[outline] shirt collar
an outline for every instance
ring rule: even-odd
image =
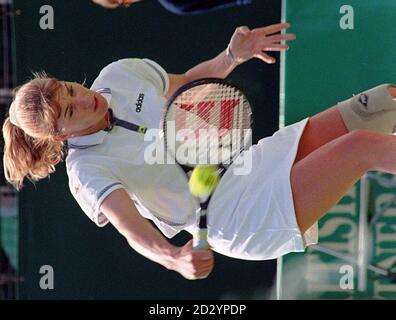
[[[110,132],[105,130],[101,130],[99,131],[89,135],[82,136],[70,138],[68,140],[68,144],[69,148],[76,149],[83,149],[98,145],[102,143],[105,137],[105,136]],[[95,91],[100,94],[107,100],[109,108],[110,108],[110,104],[112,95],[111,92],[110,88],[102,88],[100,89],[96,89]]]

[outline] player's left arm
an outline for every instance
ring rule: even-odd
[[[203,62],[190,69],[185,74],[169,74],[170,85],[166,97],[169,98],[180,86],[196,79],[212,77],[224,79],[234,70],[236,66],[253,58],[257,58],[267,63],[272,64],[276,62],[276,59],[267,54],[266,51],[276,51],[280,52],[289,48],[287,44],[283,44],[282,41],[291,40],[295,39],[295,34],[277,34],[290,27],[286,22],[265,27],[257,28],[250,30],[247,26],[237,27],[226,49],[212,59]]]

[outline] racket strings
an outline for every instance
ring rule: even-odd
[[[174,100],[171,106],[172,109],[168,114],[166,121],[174,121],[176,135],[188,132],[189,140],[192,146],[196,148],[195,152],[199,159],[207,159],[210,163],[215,162],[217,163],[231,161],[233,156],[240,153],[245,144],[246,130],[250,129],[251,119],[251,113],[249,104],[243,94],[236,88],[222,84],[214,83],[210,83],[191,88],[180,95]],[[175,146],[176,150],[181,147],[184,141],[178,141]]]
[[[185,120],[177,123],[179,129],[190,128],[203,129],[210,128],[225,129],[250,128],[250,119],[247,117],[243,117],[244,111],[243,105],[245,98],[231,88],[227,88],[227,91],[223,90],[217,90],[213,93],[213,89],[199,90],[190,91],[186,92],[174,102],[181,110],[178,111],[180,118]]]

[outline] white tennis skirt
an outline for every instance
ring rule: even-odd
[[[297,224],[294,207],[290,179],[291,169],[295,159],[300,138],[309,118],[281,129],[272,136],[263,139],[244,152],[244,157],[251,156],[251,170],[237,174],[232,166],[227,170],[213,196],[208,209],[208,241],[214,251],[231,257],[249,260],[262,260],[273,259],[291,252],[300,252],[305,250],[306,246],[318,242],[318,228],[316,224],[302,235]]]

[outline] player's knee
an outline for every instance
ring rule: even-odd
[[[396,120],[396,86],[389,84],[383,84],[363,92],[351,98],[339,103],[337,107],[349,131],[360,129],[364,129],[384,133],[393,133],[395,128]]]

